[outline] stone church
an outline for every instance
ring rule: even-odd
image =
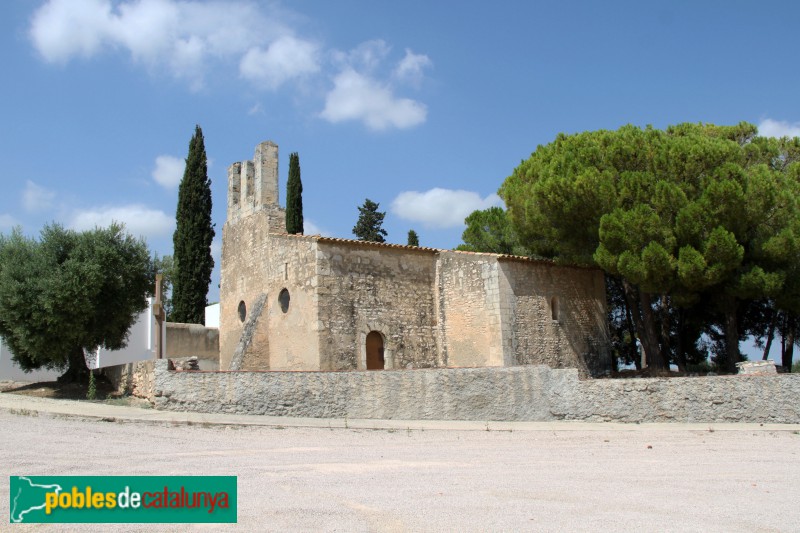
[[[584,375],[598,375],[610,369],[604,278],[601,270],[557,265],[548,261],[505,255],[454,251],[306,235],[288,235],[285,231],[285,213],[279,204],[278,177],[278,146],[269,140],[256,146],[254,159],[229,166],[227,216],[223,231],[220,297],[220,369],[302,371],[386,370],[443,367],[476,367],[544,364],[556,368],[577,368]]]

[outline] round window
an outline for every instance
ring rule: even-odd
[[[238,315],[241,322],[244,322],[246,318],[246,305],[244,301],[240,301],[239,305],[238,306]]]
[[[288,312],[290,300],[290,296],[288,290],[285,288],[280,291],[278,299],[280,304],[281,309],[284,314]]]

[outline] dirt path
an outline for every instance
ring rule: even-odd
[[[8,475],[198,475],[238,475],[239,527],[197,526],[193,529],[255,531],[478,531],[515,530],[558,531],[800,531],[800,435],[786,431],[724,431],[650,430],[632,427],[630,431],[431,431],[169,426],[54,419],[0,412],[2,471],[0,502],[9,502]],[[57,531],[143,531],[155,528],[132,525],[101,526],[67,525],[41,529]],[[8,523],[8,505],[4,503],[0,523]],[[40,530],[31,526],[19,525],[13,531]]]

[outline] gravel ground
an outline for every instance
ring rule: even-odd
[[[800,435],[790,431],[690,431],[677,426],[673,429],[535,431],[368,430],[297,428],[171,426],[64,419],[0,412],[1,502],[9,502],[8,475],[238,475],[239,508],[237,525],[10,525],[10,531],[180,531],[192,529],[214,531],[638,531],[800,531]],[[3,503],[0,524],[8,524],[8,505]]]

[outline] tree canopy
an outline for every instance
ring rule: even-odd
[[[759,138],[753,125],[742,123],[732,127],[684,123],[662,130],[626,126],[616,131],[600,131],[558,136],[554,142],[540,147],[507,178],[499,192],[507,204],[514,229],[531,252],[565,262],[598,266],[622,282],[649,364],[664,369],[669,361],[670,309],[687,309],[703,302],[721,317],[716,325],[722,333],[728,371],[740,358],[738,342],[745,330],[740,323],[743,303],[769,297],[782,309],[797,309],[799,302],[796,277],[800,247],[799,140]],[[656,322],[659,317],[663,320],[660,334]]]
[[[289,171],[287,185],[286,216],[286,231],[290,234],[301,234],[304,232],[302,195],[302,186],[299,159],[299,154],[295,152],[290,154],[289,163]]]
[[[174,270],[172,302],[173,307],[172,320],[178,322],[204,324],[207,295],[214,263],[210,247],[215,234],[214,226],[211,220],[212,202],[210,183],[207,173],[207,161],[202,130],[198,125],[190,142],[184,175],[180,184],[176,214],[176,229],[173,236],[173,250]]]
[[[419,239],[418,235],[415,230],[411,229],[408,233],[407,244],[409,246],[414,246],[418,247],[420,246]]]
[[[107,228],[78,233],[53,224],[44,228],[38,241],[24,236],[17,228],[8,236],[0,236],[0,332],[19,366],[24,370],[43,368],[66,370],[67,379],[78,379],[87,373],[83,350],[91,351],[99,347],[114,350],[126,346],[128,331],[136,317],[147,306],[146,297],[153,289],[153,267],[146,244],[124,233],[121,226],[113,224]]]
[[[499,207],[491,207],[484,210],[477,210],[466,217],[465,222],[467,226],[462,235],[463,243],[455,249],[464,251],[483,252],[511,255],[527,256],[531,254],[528,249],[522,246],[510,219],[506,211]]]
[[[367,198],[362,206],[358,207],[359,215],[357,222],[352,231],[358,240],[375,242],[384,243],[387,233],[382,227],[383,221],[385,216],[385,212],[378,212],[379,204],[374,202]]]

